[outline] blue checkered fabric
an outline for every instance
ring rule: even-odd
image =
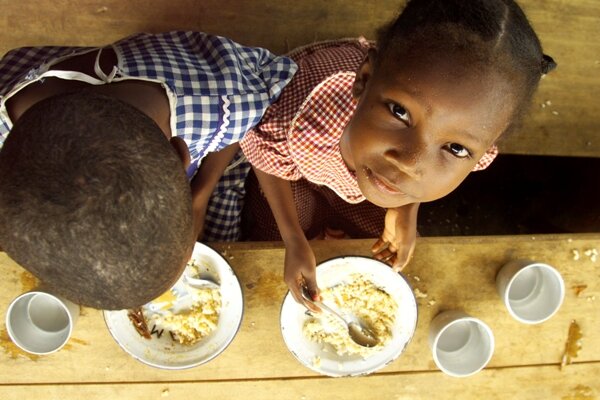
[[[250,164],[240,150],[228,168],[224,173],[209,201],[205,222],[203,241],[209,242],[220,241],[234,241],[239,239],[241,234],[241,221],[242,209],[244,205],[245,189],[244,182],[251,168]]]
[[[274,55],[265,49],[242,46],[226,38],[198,32],[175,31],[159,34],[137,34],[110,45],[117,55],[118,63],[112,75],[90,78],[108,83],[131,79],[151,80],[163,84],[174,104],[172,127],[173,134],[185,139],[192,159],[191,177],[204,156],[239,141],[247,131],[258,123],[269,105],[275,101],[296,72],[297,66],[291,59]],[[18,90],[43,78],[57,60],[92,50],[92,48],[58,47],[30,47],[11,50],[0,62],[0,148],[9,133],[12,124],[6,111],[5,101]],[[236,240],[239,236],[239,220],[244,192],[243,183],[250,165],[238,155],[219,183],[209,206],[206,222],[205,240]]]

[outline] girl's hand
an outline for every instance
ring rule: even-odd
[[[414,203],[408,205],[396,208],[388,209],[385,219],[385,228],[383,234],[371,248],[375,258],[385,262],[389,265],[397,272],[401,271],[409,262],[413,254],[416,242],[416,238],[417,232],[416,228],[419,203]]]
[[[319,300],[319,290],[316,279],[316,260],[314,254],[307,241],[301,239],[290,243],[286,243],[286,248],[284,266],[284,280],[288,287],[292,295],[297,302],[304,305],[311,310],[316,312],[320,311],[315,306],[305,301],[302,297],[302,287],[306,286],[314,301]]]

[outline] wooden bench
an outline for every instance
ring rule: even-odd
[[[83,1],[57,0],[46,2],[30,0],[0,0],[3,17],[0,21],[0,53],[22,46],[39,45],[102,45],[139,31],[156,32],[178,29],[198,30],[227,36],[244,44],[265,47],[277,53],[282,53],[297,46],[319,40],[362,35],[373,39],[376,28],[392,19],[403,4],[403,0],[377,0],[367,1],[337,0],[328,1],[316,0],[159,0],[125,0]],[[600,157],[600,40],[600,2],[596,0],[520,0],[521,4],[541,39],[546,52],[554,57],[560,67],[544,78],[532,105],[532,109],[520,130],[503,141],[500,146],[503,153],[518,154]]]

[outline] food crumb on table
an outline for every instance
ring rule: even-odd
[[[585,249],[584,254],[588,257],[589,257],[592,262],[596,262],[597,260],[598,254],[599,254],[597,249],[595,248]]]
[[[587,285],[585,284],[577,284],[572,286],[574,293],[578,298],[587,287]]]
[[[572,320],[568,331],[568,335],[567,339],[565,343],[565,348],[561,360],[560,367],[561,371],[566,365],[572,364],[572,358],[576,358],[578,354],[582,347],[582,343],[581,340],[583,336],[580,327],[576,321],[577,320]]]

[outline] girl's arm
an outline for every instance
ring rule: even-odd
[[[194,231],[194,236],[201,241],[204,227],[204,222],[209,200],[215,188],[223,173],[239,149],[239,143],[234,143],[224,148],[219,151],[208,154],[203,160],[196,174],[191,183]]]
[[[302,300],[301,287],[306,286],[314,299],[318,298],[319,291],[316,280],[316,259],[300,225],[295,204],[290,182],[275,176],[266,173],[254,167],[255,172],[275,219],[286,248],[284,267],[284,279],[296,301],[309,307],[314,308]]]
[[[420,203],[413,203],[401,207],[388,209],[385,218],[385,229],[380,239],[373,245],[372,250],[375,258],[384,261],[392,266],[395,271],[400,271],[407,265],[411,258],[415,248],[417,231],[417,220],[418,210]]]

